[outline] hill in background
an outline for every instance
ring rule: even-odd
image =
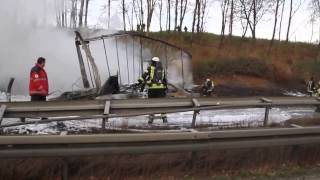
[[[270,46],[271,41],[262,39],[253,40],[249,38],[233,37],[225,37],[222,42],[220,36],[208,33],[195,34],[192,38],[191,33],[159,32],[149,34],[150,36],[156,38],[164,40],[181,47],[192,54],[192,62],[194,79],[197,84],[201,84],[207,77],[211,77],[218,86],[226,88],[243,88],[267,91],[270,95],[278,93],[271,93],[280,89],[295,89],[304,90],[306,81],[313,75],[317,81],[320,80],[320,65],[319,46],[305,43],[282,42],[276,41]],[[259,93],[249,94],[246,95],[259,95]]]

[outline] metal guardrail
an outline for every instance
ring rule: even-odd
[[[207,132],[170,133],[122,134],[79,135],[51,136],[0,136],[0,158],[46,157],[67,157],[72,156],[126,154],[158,153],[171,152],[205,151],[209,150],[220,149],[249,148],[292,145],[309,144],[320,144],[320,127],[309,127],[307,128],[288,128],[266,129],[242,130],[234,130]]]
[[[195,128],[197,115],[201,111],[206,110],[229,109],[256,108],[265,108],[264,126],[268,126],[268,120],[269,112],[272,107],[281,107],[285,106],[289,107],[296,106],[320,106],[320,102],[318,99],[310,97],[299,98],[293,97],[272,97],[270,98],[192,98],[194,99],[186,98],[149,99],[108,100],[104,101],[100,100],[76,101],[54,102],[23,102],[1,103],[3,113],[0,112],[0,123],[2,118],[32,118],[47,117],[50,119],[38,121],[29,121],[21,123],[16,123],[4,125],[1,125],[0,128],[27,124],[42,123],[46,123],[56,121],[81,120],[90,119],[102,119],[102,129],[106,121],[111,118],[127,117],[163,113],[174,113],[179,112],[194,111],[193,119],[191,126]]]

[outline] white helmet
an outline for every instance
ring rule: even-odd
[[[211,80],[209,79],[208,77],[206,80],[207,82]]]
[[[160,61],[159,57],[153,57],[151,60],[154,62],[160,62]]]

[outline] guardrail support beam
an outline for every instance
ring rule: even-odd
[[[4,114],[6,110],[6,105],[1,105],[0,108],[0,125],[1,125]]]
[[[197,113],[198,115],[200,111],[199,110],[195,110],[197,111],[194,111],[193,116],[191,127],[194,128],[195,128],[196,124]],[[200,107],[200,104],[197,99],[193,98],[192,101],[192,102],[195,108],[196,107]]]
[[[106,101],[104,111],[104,115],[108,115],[110,112],[110,105],[111,105],[110,101]],[[108,118],[103,118],[102,121],[102,128],[104,131],[106,123],[108,120]]]
[[[261,99],[260,97],[260,100],[262,103],[266,103],[267,104],[265,108],[264,124],[264,126],[268,126],[269,115],[271,107],[272,101],[272,100],[262,97]]]
[[[271,108],[270,105],[267,105],[265,109],[264,125],[264,126],[268,126],[269,114]]]

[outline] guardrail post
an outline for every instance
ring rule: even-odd
[[[267,105],[265,109],[264,125],[264,126],[268,126],[269,114],[271,108],[270,105]]]
[[[262,97],[261,99],[260,97],[260,99],[262,103],[266,103],[267,104],[265,108],[264,125],[263,123],[264,126],[268,126],[269,114],[271,108],[272,100]]]
[[[6,105],[1,105],[0,108],[0,125],[1,125],[4,114],[6,109]]]
[[[199,110],[195,110],[193,114],[193,117],[191,127],[194,128],[195,128],[196,124],[197,113],[198,115],[200,111]],[[195,108],[196,107],[200,107],[200,104],[197,99],[193,98],[192,101],[192,102]]]
[[[104,115],[109,115],[110,111],[110,101],[107,101],[105,102]],[[108,118],[103,118],[102,121],[102,128],[104,131],[106,123],[108,120]]]

